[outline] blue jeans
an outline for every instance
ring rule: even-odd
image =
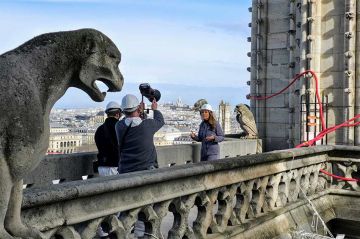
[[[212,161],[217,160],[221,157],[217,154],[213,154],[215,155],[209,155],[202,157],[201,156],[201,161]]]

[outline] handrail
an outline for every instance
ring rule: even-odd
[[[179,215],[173,219],[178,221],[172,225],[168,238],[207,238],[209,232],[220,234],[224,232],[236,234],[245,222],[253,226],[260,225],[253,219],[261,217],[269,221],[285,210],[294,210],[298,207],[288,207],[293,203],[299,206],[306,204],[299,187],[313,200],[325,200],[325,195],[330,195],[331,189],[344,189],[352,191],[360,191],[358,185],[354,182],[344,185],[321,173],[320,169],[333,170],[345,174],[349,172],[354,162],[343,161],[349,154],[352,160],[360,155],[360,147],[317,146],[315,147],[275,151],[256,155],[249,155],[208,162],[196,163],[114,176],[94,178],[87,180],[70,182],[38,188],[25,189],[22,213],[25,222],[36,227],[50,235],[63,235],[63,230],[67,229],[77,238],[93,238],[100,223],[105,222],[110,224],[109,228],[121,238],[126,238],[132,232],[132,227],[139,217],[151,226],[145,231],[160,237],[161,233],[161,224],[169,214]],[[197,209],[198,214],[192,225],[187,222],[193,208]],[[113,215],[121,211],[120,219]],[[228,226],[230,221],[232,226],[239,225],[238,229]],[[208,220],[216,217],[216,221]]]
[[[82,180],[82,178],[91,178],[97,176],[97,169],[93,164],[97,161],[96,152],[89,152],[87,153],[77,153],[61,155],[47,155],[37,168],[24,179],[24,183],[29,187],[35,187],[52,184],[52,180],[60,181],[60,183],[78,180]],[[160,167],[170,167],[176,165],[183,165],[188,163],[199,162],[201,145],[198,142],[193,144],[162,146],[157,147],[158,161]],[[258,140],[254,139],[238,139],[226,138],[225,141],[220,144],[220,156],[224,158],[250,154],[255,154],[256,152]]]

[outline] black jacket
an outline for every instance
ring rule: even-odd
[[[119,121],[113,117],[108,117],[105,121],[97,130],[95,134],[95,142],[98,149],[98,155],[97,153],[98,162],[98,166],[118,167],[119,158],[118,149],[118,144],[115,129],[115,124]]]

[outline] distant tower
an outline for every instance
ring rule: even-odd
[[[182,107],[183,105],[181,98],[179,97],[176,102],[176,106],[178,107]]]
[[[231,123],[230,116],[231,114],[230,107],[229,103],[224,103],[226,102],[222,101],[221,102],[219,105],[219,115],[218,120],[219,118],[219,122],[224,132],[224,134],[230,134],[231,132]]]

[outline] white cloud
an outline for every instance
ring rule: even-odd
[[[245,53],[250,50],[250,44],[246,42],[246,34],[249,30],[247,25],[242,26],[234,23],[210,23],[188,19],[164,19],[153,17],[124,16],[120,13],[116,14],[104,12],[100,12],[96,15],[84,13],[57,11],[53,9],[49,12],[39,12],[26,9],[17,9],[13,11],[4,12],[0,16],[0,21],[8,24],[0,24],[0,31],[4,37],[0,38],[0,53],[10,50],[37,35],[47,32],[70,30],[82,28],[94,28],[100,30],[111,38],[119,48],[123,56],[120,68],[125,77],[125,83],[137,82],[164,83],[201,86],[206,85],[217,87],[236,86],[246,86],[246,81],[250,79],[246,67],[250,65],[250,60]],[[98,0],[61,0],[70,2],[89,1],[93,2]],[[51,2],[60,0],[41,0]]]
[[[204,82],[222,85],[229,84],[238,75],[247,75],[246,68],[250,63],[250,59],[246,56],[246,49],[250,49],[250,45],[245,41],[246,37],[234,36],[221,32],[196,31],[186,26],[172,23],[152,22],[145,22],[132,22],[131,27],[119,21],[116,28],[119,31],[110,33],[121,50],[123,54],[123,60],[125,72],[130,76],[130,81],[135,81],[139,79],[145,79],[155,82],[166,82],[170,80],[180,81],[184,84],[203,84]],[[248,78],[245,77],[243,80],[244,85]],[[219,78],[224,78],[220,82]]]
[[[124,71],[124,75],[132,82],[146,80],[152,82],[180,81],[184,84],[201,84],[205,82],[222,85],[229,84],[238,75],[247,74],[246,67],[250,63],[245,50],[250,47],[245,37],[229,35],[223,32],[200,31],[177,23],[168,23],[157,21],[145,21],[133,20],[129,22],[122,19],[113,21],[101,20],[92,25],[83,20],[78,21],[74,24],[67,18],[56,18],[50,22],[38,15],[21,23],[17,21],[4,26],[0,26],[0,31],[9,33],[6,39],[2,40],[0,51],[4,51],[13,48],[34,36],[45,32],[76,29],[84,27],[94,27],[104,32],[117,44],[123,55],[120,68]],[[224,78],[219,83],[218,78]]]

